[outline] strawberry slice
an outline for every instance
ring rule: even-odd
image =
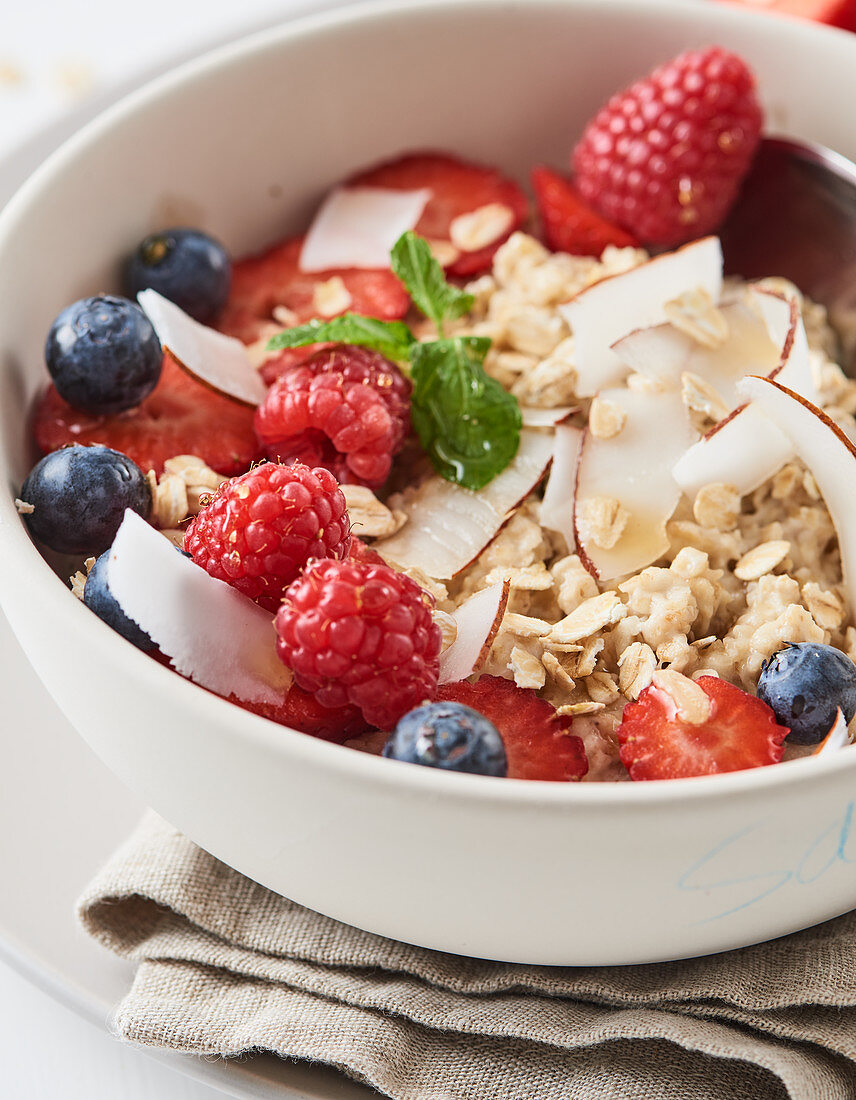
[[[779,762],[784,754],[783,741],[790,731],[777,723],[771,708],[757,698],[717,677],[702,676],[695,682],[711,700],[711,711],[708,719],[698,726],[678,718],[674,699],[655,685],[645,689],[636,701],[626,705],[618,732],[621,759],[633,780],[669,779],[713,774],[764,766]]]
[[[726,0],[726,2],[768,12],[798,17],[856,32],[856,0],[761,0]]]
[[[265,325],[273,321],[272,312],[275,306],[284,306],[295,314],[295,325],[320,316],[314,300],[316,287],[334,277],[340,277],[351,299],[339,312],[354,312],[384,320],[395,320],[404,317],[410,305],[409,296],[396,276],[389,270],[342,269],[311,273],[302,272],[299,267],[303,236],[283,241],[259,255],[241,260],[233,264],[231,293],[218,323],[220,330],[249,343],[263,336]]]
[[[432,194],[415,229],[418,234],[433,241],[451,242],[450,227],[455,218],[493,204],[509,208],[509,219],[496,236],[481,247],[470,250],[458,250],[458,255],[445,267],[449,275],[465,278],[488,271],[495,251],[528,217],[528,203],[525,195],[518,185],[495,169],[464,161],[448,154],[435,152],[414,152],[386,162],[361,172],[348,180],[346,185],[375,187],[405,190],[430,189]]]
[[[167,458],[183,454],[196,454],[213,469],[230,477],[243,472],[262,455],[253,427],[254,410],[211,390],[196,380],[166,354],[160,379],[154,391],[137,408],[111,416],[92,415],[75,409],[64,401],[51,385],[38,401],[34,415],[34,435],[41,452],[47,453],[72,443],[104,444],[129,456],[145,471],[152,469],[159,475]]]
[[[531,171],[531,179],[545,243],[552,250],[579,255],[599,257],[607,245],[614,245],[618,247],[635,246],[639,243],[627,232],[605,219],[586,204],[568,180],[563,176],[544,166],[538,166]]]
[[[282,702],[276,705],[261,703],[249,703],[230,696],[229,701],[280,724],[285,725],[320,739],[340,744],[346,740],[364,733],[369,728],[358,709],[349,705],[336,708],[328,708],[319,703],[315,697],[293,683]]]
[[[538,697],[534,690],[520,688],[511,680],[493,676],[482,676],[476,683],[464,681],[442,685],[438,690],[437,700],[458,702],[479,712],[491,721],[501,734],[507,754],[509,778],[534,780],[573,781],[581,779],[589,769],[582,738],[570,733],[574,719],[559,716],[551,705]]]

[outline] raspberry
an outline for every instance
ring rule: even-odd
[[[277,653],[294,672],[296,682],[326,707],[358,706],[368,724],[390,730],[405,713],[436,694],[439,670],[440,632],[431,615],[433,600],[415,581],[387,566],[353,560],[345,561],[314,561],[288,589],[276,617]]]
[[[271,612],[277,609],[287,587],[311,558],[347,557],[350,547],[349,521],[344,497],[334,477],[325,469],[312,470],[302,464],[285,465],[266,463],[222,484],[210,502],[189,524],[183,546],[210,575],[227,582]]]
[[[151,394],[136,408],[113,415],[89,414],[73,408],[59,396],[54,386],[50,386],[37,403],[34,415],[34,433],[37,444],[44,454],[71,444],[102,444],[127,455],[145,472],[151,469],[160,475],[166,459],[183,454],[193,454],[200,457],[213,469],[225,475],[241,474],[261,455],[253,427],[253,410],[208,388],[176,364],[170,355],[165,355],[159,382]]]
[[[754,76],[741,58],[718,47],[684,53],[611,98],[589,123],[572,155],[577,185],[582,197],[608,218],[646,243],[671,247],[715,230],[727,214],[758,145],[762,124],[762,111],[756,96]]]
[[[385,481],[390,471],[393,455],[399,451],[410,428],[409,399],[411,385],[394,364],[377,353],[349,345],[338,345],[319,351],[304,362],[285,370],[268,392],[255,417],[256,433],[272,459],[279,461],[297,461],[331,470],[341,483],[356,483],[376,488]]]

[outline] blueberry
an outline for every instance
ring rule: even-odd
[[[154,389],[160,377],[162,361],[161,346],[150,321],[139,307],[126,299],[108,295],[100,295],[79,300],[62,311],[53,322],[46,341],[45,356],[48,370],[61,397],[76,409],[95,414],[112,414],[138,406]]]
[[[22,516],[32,535],[52,549],[64,553],[99,555],[110,546],[128,507],[147,519],[152,507],[151,489],[144,474],[130,458],[105,446],[73,445],[50,453],[34,467],[21,488],[20,499],[34,509]]]
[[[402,761],[447,770],[494,776],[505,776],[507,772],[507,759],[503,741],[495,726],[477,711],[457,703],[428,703],[406,714],[399,722],[384,749],[384,756]]]
[[[104,622],[137,647],[146,651],[156,648],[155,643],[134,621],[127,617],[109,589],[107,582],[107,567],[110,551],[108,550],[99,556],[89,573],[84,588],[84,603]]]
[[[128,296],[134,298],[142,290],[151,288],[173,302],[198,321],[207,325],[216,320],[227,300],[231,282],[231,264],[227,253],[221,244],[201,231],[185,228],[174,228],[150,235],[143,240],[127,264],[125,275]]]
[[[764,662],[758,684],[758,697],[772,709],[778,722],[790,728],[789,742],[803,744],[816,744],[828,734],[835,720],[836,709],[840,707],[846,722],[850,722],[856,712],[856,667],[848,657],[832,646],[810,643],[794,643],[781,650]]]

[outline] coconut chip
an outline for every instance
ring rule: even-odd
[[[378,499],[370,489],[364,486],[352,484],[344,484],[339,487],[344,494],[353,533],[360,537],[382,538],[393,535],[405,524],[407,517],[402,511],[392,511]]]

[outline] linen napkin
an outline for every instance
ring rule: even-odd
[[[274,894],[219,862],[151,812],[90,885],[78,906],[84,929],[114,952],[139,962],[133,986],[116,1011],[116,1030],[130,1041],[204,1055],[236,1056],[255,1050],[332,1065],[394,1100],[583,1100],[609,1098],[657,1100],[856,1100],[856,913],[772,942],[729,953],[675,963],[602,968],[530,966],[465,958],[413,947],[343,925]]]

